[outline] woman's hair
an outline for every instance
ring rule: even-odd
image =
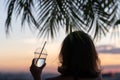
[[[100,70],[100,63],[97,52],[96,51],[94,44],[89,35],[81,31],[77,31],[70,33],[64,40],[62,44],[61,50],[59,55],[59,59],[61,66],[58,67],[58,71],[64,76],[71,76],[85,78],[95,78],[99,76]]]

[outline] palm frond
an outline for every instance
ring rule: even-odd
[[[11,14],[15,13],[16,15],[16,17],[18,17],[22,15],[21,21],[21,25],[24,25],[27,21],[30,27],[33,23],[39,31],[38,35],[39,34],[41,36],[51,36],[53,39],[58,33],[60,28],[64,28],[66,33],[69,33],[75,30],[82,30],[86,32],[90,32],[94,30],[96,31],[94,33],[93,31],[94,38],[103,34],[104,35],[109,31],[109,27],[113,24],[115,23],[116,18],[116,14],[119,2],[119,0],[7,0],[8,10],[8,15],[6,21],[6,31],[8,32],[11,21],[13,15]]]
[[[103,34],[105,36],[108,31],[109,33],[109,29],[111,25],[112,26],[111,24],[114,24],[116,17],[116,12],[117,8],[116,3],[113,2],[115,1],[107,1],[109,2],[102,1],[98,1],[100,2],[96,2],[95,5],[91,5],[93,6],[92,10],[93,8],[94,15],[93,13],[94,17],[90,17],[91,19],[91,23],[87,26],[89,26],[88,32],[90,32],[93,28],[92,29],[93,25],[95,27],[95,31],[94,38],[98,36],[100,38]],[[94,18],[97,16],[97,19]],[[93,24],[96,23],[96,25]]]
[[[11,0],[10,2],[8,1],[9,6],[8,7],[7,18],[5,23],[6,25],[5,24],[6,28],[6,33],[10,32],[9,31],[9,27],[11,26],[11,19],[14,8],[14,5],[16,0]]]
[[[27,20],[28,24],[32,23],[36,26],[38,26],[38,24],[34,17],[32,13],[32,7],[34,7],[34,3],[33,0],[9,0],[7,1],[8,9],[8,14],[7,12],[8,16],[7,14],[6,25],[6,29],[8,33],[9,27],[11,24],[11,20],[13,15],[11,14],[15,13],[16,15],[15,16],[16,18],[20,16],[20,18],[22,13],[21,23],[22,27],[23,25]]]

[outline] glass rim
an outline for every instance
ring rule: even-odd
[[[43,53],[38,52],[34,52],[34,54],[37,54],[48,55],[46,51],[46,53],[42,52]]]

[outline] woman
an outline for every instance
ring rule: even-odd
[[[95,48],[94,44],[89,35],[81,31],[77,31],[70,33],[64,40],[62,44],[61,50],[59,55],[59,59],[61,66],[58,67],[58,72],[62,75],[59,75],[59,76],[47,79],[45,80],[101,80],[101,79],[100,62]],[[34,80],[41,80],[40,76],[42,71],[46,64],[45,64],[41,67],[36,67],[33,63],[30,68],[30,70],[33,76]],[[34,60],[33,61],[34,63]]]

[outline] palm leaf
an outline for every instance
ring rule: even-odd
[[[38,26],[38,24],[35,19],[31,11],[33,10],[30,8],[34,7],[33,0],[9,0],[7,1],[8,9],[8,13],[6,21],[6,31],[8,32],[9,31],[9,27],[11,23],[11,20],[13,15],[12,15],[15,11],[16,15],[16,18],[22,14],[21,23],[22,26],[25,22],[26,20],[28,23],[28,24],[32,23],[36,26]]]
[[[7,18],[5,23],[6,25],[6,31],[8,34],[9,30],[9,26],[11,25],[11,19],[14,8],[14,5],[16,0],[11,0],[10,2],[8,1],[9,6],[8,7]]]
[[[101,34],[105,35],[108,32],[111,25],[114,25],[114,23],[116,19],[116,11],[118,8],[119,0],[7,0],[8,10],[8,15],[6,21],[6,32],[10,31],[9,30],[9,26],[11,25],[12,14],[14,13],[17,15],[14,17],[21,17],[22,14],[21,23],[22,27],[27,21],[30,27],[33,23],[39,31],[40,38],[42,36],[51,36],[53,39],[58,33],[60,28],[64,28],[66,33],[69,33],[75,30],[82,30],[86,32],[90,32],[94,30],[96,31],[92,33],[94,36],[95,37],[103,35]],[[96,24],[95,26],[93,25]]]

